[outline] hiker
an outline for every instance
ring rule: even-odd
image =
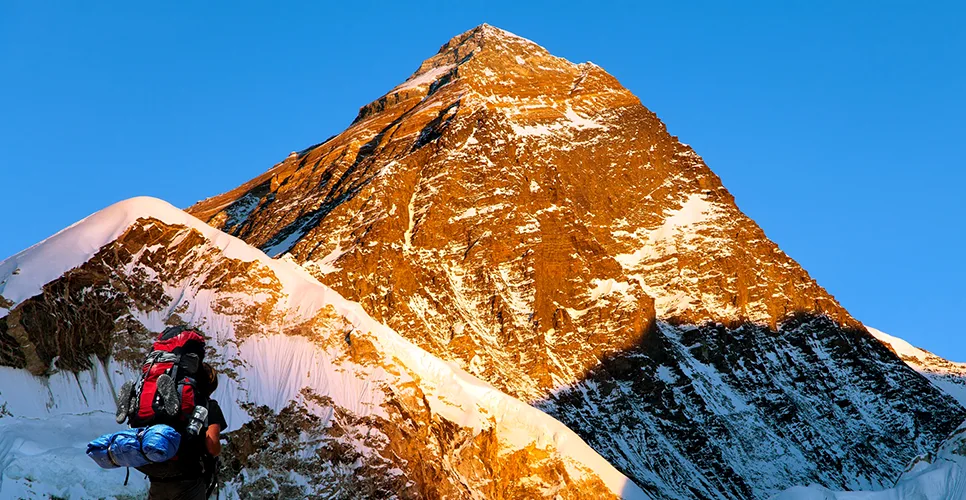
[[[218,457],[221,452],[220,432],[228,426],[218,402],[210,397],[218,387],[218,374],[209,363],[204,363],[198,374],[197,389],[199,393],[207,402],[206,406],[208,413],[204,429],[197,438],[183,441],[177,457],[185,466],[180,468],[180,473],[171,477],[153,477],[149,474],[151,485],[149,491],[149,500],[204,500],[212,493],[217,485],[217,477]]]
[[[218,374],[211,365],[204,362],[206,339],[198,330],[183,324],[164,329],[152,344],[152,349],[143,362],[138,379],[125,382],[117,394],[116,423],[128,422],[131,428],[100,436],[89,443],[87,453],[100,467],[107,468],[135,468],[150,479],[149,499],[154,500],[178,499],[205,500],[217,486],[218,455],[221,451],[220,434],[227,426],[221,407],[211,397],[218,385]]]

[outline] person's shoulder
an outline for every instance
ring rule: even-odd
[[[209,413],[209,415],[215,414],[218,415],[222,415],[223,412],[218,401],[212,398],[209,398],[206,405]]]
[[[209,412],[208,415],[209,423],[214,424],[218,424],[223,430],[228,426],[224,414],[217,401],[217,400],[209,398],[207,407]]]

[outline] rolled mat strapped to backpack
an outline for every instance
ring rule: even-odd
[[[154,425],[146,428],[134,428],[103,435],[95,439],[88,444],[87,453],[101,468],[138,467],[153,463],[165,462],[176,455],[181,441],[181,435],[172,427],[165,425]]]

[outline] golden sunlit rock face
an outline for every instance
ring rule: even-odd
[[[841,488],[889,483],[915,454],[934,445],[963,418],[963,410],[896,359],[747,216],[693,149],[669,134],[662,122],[612,76],[593,63],[573,64],[524,39],[485,24],[450,40],[405,82],[363,108],[345,132],[291,156],[243,186],[190,207],[189,213],[278,257],[290,259],[420,346],[557,417],[654,496],[673,498],[765,498],[789,485],[816,482]]]
[[[824,313],[843,325],[858,326],[845,310],[737,209],[730,194],[690,147],[680,143],[640,101],[602,69],[590,63],[577,64],[552,56],[536,44],[486,25],[454,38],[403,84],[364,108],[344,133],[289,158],[239,189],[199,203],[188,212],[277,256],[286,252],[321,279],[427,349],[454,360],[503,389],[532,400],[576,379],[604,355],[634,346],[653,329],[655,318],[677,323],[721,322],[735,326],[749,320],[774,326],[793,312]]]

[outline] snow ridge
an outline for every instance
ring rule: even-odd
[[[867,330],[876,338],[891,349],[908,365],[922,374],[938,388],[956,399],[961,405],[966,406],[966,363],[953,362],[942,358],[928,351],[913,346],[904,340],[885,333],[877,329],[865,325]]]
[[[514,449],[552,446],[564,456],[594,472],[614,494],[628,498],[649,498],[562,423],[416,346],[386,326],[372,319],[357,302],[349,302],[289,260],[276,260],[236,238],[211,227],[163,201],[144,197],[123,201],[94,214],[34,246],[0,263],[0,278],[6,298],[16,304],[37,294],[43,286],[68,270],[84,264],[103,246],[112,242],[141,219],[151,218],[200,232],[224,257],[264,265],[280,283],[286,302],[286,324],[296,324],[311,319],[329,307],[348,322],[352,334],[373,342],[388,360],[416,375],[432,411],[459,425],[480,431],[495,426],[502,443]],[[374,385],[392,376],[383,369],[335,363],[338,353],[326,350],[304,338],[279,335],[239,337],[229,318],[212,306],[218,298],[190,289],[166,290],[173,297],[196,293],[181,318],[215,333],[223,358],[242,360],[239,379],[226,381],[215,396],[224,404],[232,430],[250,418],[238,403],[246,400],[268,405],[276,412],[299,396],[305,386],[361,416],[380,415],[382,394]],[[27,460],[28,449],[38,447],[53,453],[46,441],[24,438],[30,419],[45,419],[60,431],[70,435],[71,446],[80,446],[93,437],[90,426],[75,428],[72,423],[85,417],[96,420],[92,427],[103,429],[112,417],[112,388],[131,375],[130,370],[113,363],[101,368],[107,379],[94,372],[81,373],[74,384],[53,384],[42,390],[43,381],[22,371],[3,367],[4,380],[22,379],[19,392],[4,387],[0,396],[0,405],[15,418],[0,418],[3,435],[18,435],[12,445],[7,438],[0,440],[0,495],[23,493],[24,482],[17,479],[34,473],[45,474],[36,461]],[[144,314],[138,319],[153,332],[163,328],[165,315],[156,312]],[[96,484],[96,465],[82,460],[72,465],[89,471],[85,484]],[[51,395],[45,404],[38,404],[37,393]],[[254,297],[237,296],[235,301],[257,301]],[[89,489],[79,493],[101,495],[101,490]],[[582,476],[581,469],[571,469],[569,474]],[[51,380],[61,380],[69,374],[58,374]],[[46,493],[59,495],[65,492],[60,489]]]

